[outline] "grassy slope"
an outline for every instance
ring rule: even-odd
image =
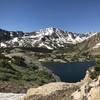
[[[38,64],[35,64],[39,62],[37,61],[36,63],[35,58],[31,58],[31,56],[26,53],[18,53],[20,51],[11,51],[11,53],[7,54],[7,55],[0,54],[0,91],[4,92],[5,91],[11,92],[9,91],[14,92],[25,92],[27,88],[29,88],[31,86],[36,86],[45,84],[51,82],[55,81],[54,77],[50,74],[43,70],[39,68]],[[5,58],[5,55],[7,56]],[[19,54],[20,54],[19,56],[18,54]],[[23,54],[22,56],[21,54]]]

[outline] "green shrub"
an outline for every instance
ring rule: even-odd
[[[25,62],[25,59],[21,57],[15,56],[13,56],[13,60],[14,58],[13,63],[19,66],[26,67],[27,66]]]
[[[98,77],[99,74],[100,76],[100,62],[96,62],[96,66],[94,67],[94,71],[91,72],[90,70],[90,76],[93,80],[94,79]]]
[[[16,71],[10,64],[7,60],[2,60],[0,63],[0,70],[2,68],[7,70],[11,70]]]

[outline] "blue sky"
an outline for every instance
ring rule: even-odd
[[[67,31],[78,32],[98,31],[100,31],[100,0],[0,0],[0,28],[6,29],[9,30],[14,30],[31,31],[38,30],[42,28],[49,27],[55,27],[63,29]]]

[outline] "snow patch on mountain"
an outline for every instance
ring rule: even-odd
[[[98,43],[92,48],[95,49],[96,49],[100,47],[100,43]]]
[[[51,49],[54,49],[45,44],[41,43],[40,42],[39,47],[45,47],[45,48],[49,49],[53,50]]]
[[[97,32],[87,32],[85,33],[76,33],[74,34],[76,38],[76,42],[78,39],[78,42],[82,42],[88,39],[97,34]]]
[[[17,42],[18,40],[17,36],[16,38],[14,38],[13,37],[12,42]]]
[[[1,42],[0,45],[0,47],[7,47],[5,43]]]

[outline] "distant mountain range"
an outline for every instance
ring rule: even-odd
[[[67,48],[69,44],[72,45],[70,44],[74,45],[79,44],[81,47],[83,44],[83,49],[84,47],[89,49],[90,50],[98,49],[100,46],[100,36],[99,32],[94,32],[80,33],[66,32],[60,29],[56,28],[46,28],[44,29],[40,29],[39,31],[35,32],[31,32],[27,33],[29,32],[15,31],[16,32],[12,31],[8,31],[0,29],[0,47],[32,47],[45,48],[50,49],[54,50],[52,49],[63,48]]]

